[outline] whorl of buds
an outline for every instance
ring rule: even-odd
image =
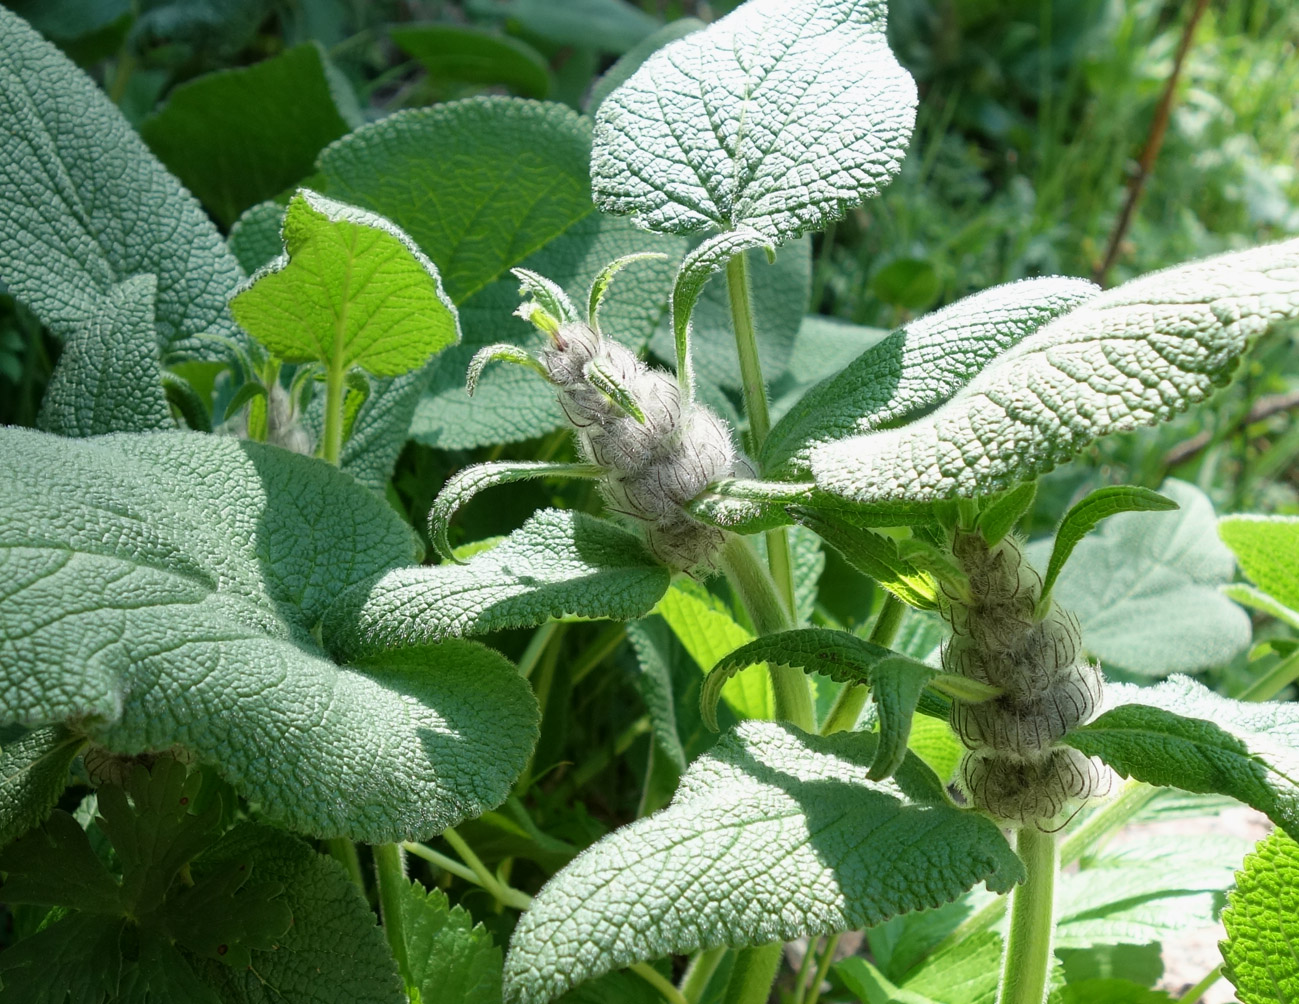
[[[1038,612],[1042,580],[1024,559],[1018,543],[1009,537],[990,547],[979,533],[956,530],[951,553],[969,582],[968,596],[946,598],[942,612],[954,631],[942,655],[946,670],[1001,690],[1000,696],[978,703],[953,700],[950,723],[968,750],[958,776],[973,805],[1001,820],[1042,827],[1072,801],[1107,793],[1111,776],[1106,768],[1070,747],[1057,745],[1062,736],[1094,715],[1102,694],[1099,668],[1082,658],[1080,629],[1075,617],[1055,607]]]

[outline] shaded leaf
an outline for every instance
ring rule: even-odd
[[[400,904],[412,980],[425,1004],[500,1004],[502,952],[493,942],[491,935],[460,906],[452,907],[442,890],[426,890],[417,883],[409,883],[402,894]]]
[[[396,45],[423,65],[431,77],[438,80],[503,85],[524,97],[545,98],[552,88],[551,72],[543,56],[525,42],[507,35],[465,25],[438,23],[415,23],[392,26],[387,33]]]
[[[45,818],[67,785],[70,765],[86,742],[82,737],[58,724],[29,730],[14,726],[0,728],[0,849]]]

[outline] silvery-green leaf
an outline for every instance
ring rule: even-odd
[[[1098,437],[1162,421],[1203,400],[1228,380],[1252,340],[1284,321],[1299,316],[1299,239],[1189,263],[1142,277],[1101,294],[1046,325],[988,364],[969,384],[933,414],[902,427],[849,438],[817,447],[810,456],[813,473],[824,489],[862,502],[895,499],[928,500],[989,493],[1036,476],[1069,458]]]
[[[891,782],[875,783],[865,777],[874,752],[874,736],[858,732],[817,738],[776,722],[745,722],[691,766],[669,808],[617,830],[579,855],[544,887],[515,930],[506,962],[506,996],[516,1004],[543,1004],[575,984],[633,962],[722,945],[754,945],[870,926],[896,914],[945,903],[980,882],[1004,892],[1023,876],[1022,867],[991,820],[952,807],[939,780],[919,761],[910,757]]]
[[[538,713],[529,687],[501,655],[469,642],[372,653],[352,665],[341,665],[316,639],[342,628],[328,621],[327,609],[341,592],[410,561],[415,545],[409,529],[385,503],[328,464],[264,445],[187,432],[71,440],[13,428],[0,433],[0,446],[10,473],[0,484],[0,715],[30,727],[67,721],[78,733],[115,752],[134,753],[179,745],[216,769],[269,816],[306,833],[378,841],[435,833],[502,800],[532,750]]]
[[[1123,774],[1151,784],[1176,787],[1189,792],[1226,794],[1259,810],[1292,835],[1299,832],[1299,707],[1291,703],[1247,703],[1219,696],[1187,677],[1177,676],[1152,687],[1111,684],[1105,690],[1105,711],[1089,724],[1071,731],[1063,741],[1091,756],[1097,756]]]
[[[599,106],[592,179],[596,203],[607,212],[632,214],[647,229],[682,233],[749,225],[777,242],[824,226],[881,190],[898,170],[912,130],[916,101],[915,84],[890,53],[885,39],[886,5],[876,0],[753,0],[725,18],[660,50]]]
[[[773,429],[763,448],[761,461],[768,472],[787,467],[805,471],[812,448],[818,443],[886,427],[949,399],[992,360],[1058,316],[1071,310],[1100,292],[1094,284],[1081,279],[1049,277],[1010,282],[973,295],[917,319],[874,344],[840,371],[806,392]]]
[[[102,90],[56,49],[10,12],[0,7],[0,216],[0,278],[58,337],[94,322],[115,285],[138,275],[156,274],[158,294],[154,318],[158,348],[165,352],[212,352],[197,336],[208,332],[231,337],[235,331],[225,311],[226,298],[241,277],[239,266],[196,201],[161,166]]]
[[[1085,649],[1110,665],[1153,677],[1223,666],[1250,643],[1251,631],[1248,616],[1220,592],[1234,574],[1234,558],[1215,536],[1216,518],[1209,498],[1189,483],[1169,480],[1160,489],[1181,508],[1175,512],[1128,512],[1110,517],[1100,528],[1079,542],[1052,589],[1054,600],[1079,618]],[[1036,568],[1045,567],[1050,546],[1044,541],[1029,546],[1027,555]]]
[[[264,201],[250,207],[241,214],[231,227],[227,240],[231,252],[235,255],[245,272],[252,274],[283,252],[282,227],[286,206],[274,201]]]
[[[67,331],[63,349],[43,398],[38,423],[43,430],[71,437],[84,437],[113,432],[144,432],[174,428],[163,385],[154,321],[157,282],[154,274],[144,274],[114,285],[102,298],[98,309],[84,326]]]
[[[586,114],[593,115],[606,98],[636,72],[648,57],[669,43],[705,27],[705,23],[693,17],[682,17],[669,22],[628,50],[601,76],[593,84],[585,106]]]
[[[636,536],[606,521],[571,511],[541,510],[498,545],[480,553],[462,565],[397,568],[365,581],[339,597],[324,624],[324,638],[330,649],[347,658],[396,646],[481,634],[504,628],[537,625],[552,617],[571,615],[594,618],[634,619],[647,613],[667,589],[671,573],[652,558]]]

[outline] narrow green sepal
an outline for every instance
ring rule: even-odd
[[[267,398],[267,390],[261,383],[253,381],[246,383],[236,392],[227,405],[223,417],[223,421],[229,421],[256,397]]]
[[[1036,497],[1037,486],[1035,481],[1028,481],[994,497],[978,516],[977,527],[990,548],[999,543],[1031,508]]]
[[[520,297],[530,297],[537,308],[544,313],[548,325],[552,320],[560,326],[578,321],[581,317],[572,301],[558,284],[540,274],[524,268],[515,268],[510,271],[520,280]],[[548,333],[553,333],[538,320],[535,309],[526,319]]]
[[[619,257],[604,267],[594,280],[590,289],[588,301],[588,322],[592,329],[599,333],[598,313],[600,305],[615,275],[625,267],[633,262],[645,260],[668,260],[669,256],[660,252],[638,252]]]
[[[466,373],[466,390],[469,396],[473,396],[482,373],[488,364],[494,361],[503,361],[525,366],[535,371],[549,382],[550,376],[543,364],[523,348],[507,343],[497,343],[485,347],[477,351],[472,358]]]
[[[584,374],[589,382],[611,402],[643,425],[645,421],[644,413],[630,391],[617,380],[614,376],[601,366],[598,359],[593,359],[584,366]]]

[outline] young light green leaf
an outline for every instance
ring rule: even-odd
[[[874,736],[859,732],[817,738],[776,722],[744,722],[690,767],[670,807],[615,831],[578,856],[543,888],[515,930],[505,966],[506,998],[515,1004],[543,1004],[577,983],[637,961],[723,945],[753,945],[874,925],[893,915],[947,902],[979,882],[1004,892],[1023,876],[1022,867],[991,820],[953,808],[936,776],[911,757],[889,783],[870,782],[865,773],[874,756]]]
[[[1173,672],[1191,672],[1223,665],[1248,646],[1251,634],[1248,616],[1220,592],[1233,576],[1235,564],[1229,551],[1215,537],[1216,519],[1210,499],[1191,484],[1170,480],[1160,490],[1180,507],[1176,512],[1128,512],[1114,516],[1080,542],[1052,588],[1055,600],[1079,619],[1085,649],[1108,664],[1148,676],[1164,676]],[[1029,546],[1026,553],[1035,568],[1046,566],[1049,545],[1044,541]]]
[[[348,132],[349,126],[337,107],[326,71],[327,57],[317,42],[295,46],[253,65],[219,70],[180,84],[171,91],[162,107],[139,124],[140,135],[161,161],[191,190],[226,228],[248,207],[276,196],[310,174],[316,156],[324,146]]]
[[[876,0],[752,0],[725,18],[654,53],[635,74],[604,101],[598,110],[592,176],[595,201],[605,212],[632,213],[646,229],[682,233],[751,226],[776,243],[825,226],[880,191],[898,170],[911,134],[917,97],[912,77],[893,58],[885,39],[886,6]]]
[[[0,7],[0,178],[0,279],[61,339],[95,322],[116,285],[145,273],[158,276],[154,339],[162,352],[212,353],[200,334],[235,335],[225,309],[227,295],[240,279],[240,268],[200,206],[160,165],[101,89],[56,49],[10,12]]]
[[[293,923],[269,950],[253,949],[251,968],[240,971],[216,961],[203,960],[194,965],[199,976],[216,990],[221,1001],[313,1000],[325,1004],[403,1004],[406,999],[395,961],[367,901],[336,860],[317,853],[304,842],[282,831],[253,823],[240,823],[192,864],[196,880],[217,874],[238,863],[249,863],[255,882],[275,882],[283,886],[282,902],[292,911]],[[275,988],[276,996],[268,996],[267,987]]]
[[[44,819],[55,805],[69,781],[69,767],[86,743],[84,739],[60,725],[45,726],[29,730],[13,725],[0,728],[0,848]]]
[[[1221,587],[1223,595],[1237,603],[1260,611],[1294,628],[1299,629],[1299,612],[1276,601],[1271,595],[1243,583],[1232,583]]]
[[[1151,490],[1137,486],[1120,485],[1103,487],[1093,491],[1069,509],[1057,530],[1041,590],[1042,604],[1048,600],[1057,578],[1080,541],[1104,519],[1122,512],[1170,511],[1178,508],[1178,502]]]
[[[466,25],[429,22],[395,25],[388,29],[388,35],[397,46],[424,66],[431,78],[440,81],[481,83],[491,85],[503,85],[521,96],[540,99],[546,98],[553,87],[552,75],[546,60],[535,48],[512,36]]]
[[[67,333],[62,354],[49,382],[37,422],[43,430],[66,436],[83,437],[113,432],[144,432],[174,428],[164,391],[154,324],[156,277],[147,273],[113,285],[85,326]]]
[[[867,775],[870,780],[882,780],[898,769],[906,753],[911,721],[922,690],[937,674],[936,670],[851,634],[814,627],[788,631],[756,639],[726,656],[709,672],[701,692],[701,711],[705,722],[711,729],[717,729],[716,706],[725,682],[746,666],[761,662],[825,674],[838,683],[869,686],[872,698],[879,710],[879,742]]]
[[[557,476],[594,479],[603,475],[603,469],[592,465],[538,461],[520,461],[478,464],[461,470],[446,481],[434,502],[428,517],[429,534],[436,548],[443,557],[456,562],[448,536],[450,523],[457,511],[479,492],[488,488],[534,478]]]
[[[978,527],[981,534],[990,547],[994,546],[1002,540],[1031,508],[1036,497],[1036,482],[1027,482],[996,497],[979,512]]]
[[[366,581],[341,596],[324,623],[324,642],[344,659],[401,645],[481,634],[504,628],[537,625],[552,617],[571,615],[595,618],[633,619],[648,612],[667,589],[671,573],[649,555],[638,538],[613,524],[581,513],[542,509],[498,546],[476,555],[464,565],[399,568]]]
[[[763,448],[761,461],[768,474],[785,468],[807,470],[810,452],[817,443],[887,427],[950,398],[997,356],[1060,315],[1097,295],[1099,288],[1084,280],[1047,276],[1003,284],[965,298],[915,320],[870,347],[847,366],[808,391],[774,427]]]
[[[673,584],[655,607],[704,674],[727,654],[753,640],[752,633],[734,620],[724,604],[696,582],[681,580]],[[720,695],[736,714],[743,718],[766,719],[774,715],[774,697],[766,666],[756,667],[733,674],[725,683]]]
[[[529,689],[510,663],[490,650],[465,643],[379,654],[352,668],[332,661],[313,633],[341,633],[325,612],[339,594],[411,559],[413,536],[389,505],[325,463],[258,444],[184,433],[69,440],[16,429],[0,431],[0,448],[13,475],[0,484],[0,704],[6,720],[33,725],[76,720],[78,731],[110,750],[129,753],[182,746],[220,773],[271,817],[311,834],[380,841],[434,833],[503,799],[530,752],[537,712]],[[267,734],[274,737],[279,757],[295,765],[291,780],[263,754]]]
[[[995,492],[1049,470],[1098,437],[1162,421],[1205,399],[1228,379],[1251,341],[1284,321],[1299,316],[1299,239],[1289,242],[1226,254],[1147,275],[1101,294],[1045,326],[1000,356],[935,413],[901,428],[848,438],[813,449],[810,464],[819,484],[827,490],[861,502],[894,499],[930,500]]]
[[[1221,697],[1187,677],[1177,676],[1150,688],[1110,683],[1106,690],[1106,711],[1092,722],[1069,733],[1064,741],[1090,756],[1099,757],[1122,774],[1157,785],[1176,787],[1190,792],[1226,794],[1259,810],[1291,834],[1299,834],[1299,708],[1290,703],[1247,703]]]
[[[678,381],[684,393],[693,393],[694,378],[690,339],[692,314],[705,285],[720,270],[724,268],[731,258],[752,248],[765,247],[774,254],[774,244],[763,234],[749,226],[742,226],[735,230],[720,234],[708,239],[683,259],[674,282],[671,300],[673,329]]]
[[[876,581],[895,596],[912,606],[921,609],[937,609],[937,587],[933,577],[901,557],[895,540],[854,524],[836,512],[797,506],[791,508],[790,513],[798,522],[814,531],[828,544],[841,554],[850,565]]]
[[[1219,536],[1233,552],[1246,576],[1279,604],[1293,611],[1299,609],[1299,517],[1243,515],[1221,517],[1218,523]]]
[[[444,293],[436,267],[401,230],[383,218],[302,189],[291,200],[284,222],[285,255],[259,271],[231,301],[231,311],[238,322],[273,354],[287,362],[317,362],[346,370],[356,365],[377,376],[393,377],[417,369],[433,354],[460,340],[457,310]]]
[[[1259,843],[1254,853],[1246,858],[1222,918],[1229,937],[1221,944],[1225,974],[1234,986],[1243,1004],[1292,1004],[1299,999],[1299,958],[1294,947],[1299,943],[1299,845],[1294,838],[1278,830]]]

